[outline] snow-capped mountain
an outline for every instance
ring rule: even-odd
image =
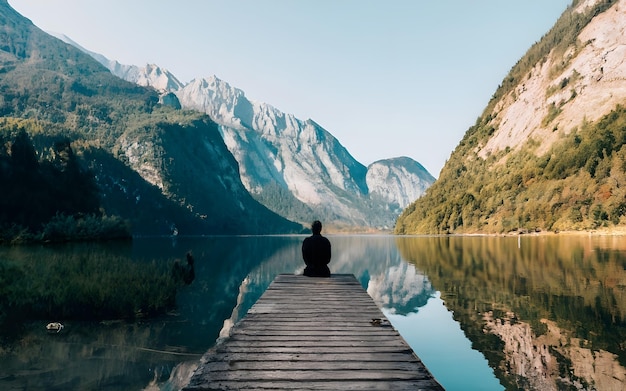
[[[335,137],[311,119],[303,121],[268,104],[248,100],[244,92],[215,77],[197,78],[184,85],[168,71],[152,64],[141,67],[123,65],[82,48],[67,37],[60,38],[88,53],[120,78],[157,89],[170,102],[175,94],[183,108],[196,110],[206,113],[217,123],[227,146],[239,164],[241,180],[251,194],[270,209],[291,220],[305,223],[319,218],[336,227],[391,228],[402,208],[419,197],[434,179],[420,164],[409,158],[397,158],[373,163],[369,169],[354,159]]]

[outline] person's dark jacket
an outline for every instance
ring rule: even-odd
[[[302,254],[306,267],[303,275],[314,277],[330,277],[330,271],[327,265],[331,259],[331,245],[329,240],[320,234],[313,234],[313,235],[304,239],[302,246]]]

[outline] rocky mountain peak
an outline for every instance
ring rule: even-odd
[[[214,75],[195,79],[184,85],[166,70],[152,64],[142,67],[124,66],[81,48],[121,78],[145,86],[150,86],[161,92],[161,102],[170,106],[195,110],[208,114],[211,119],[220,125],[219,129],[226,145],[239,164],[239,171],[242,183],[255,198],[272,210],[294,221],[309,223],[314,218],[324,219],[329,225],[367,227],[390,227],[400,211],[398,205],[406,205],[411,197],[418,197],[433,180],[432,176],[423,169],[415,169],[416,162],[409,158],[377,163],[374,167],[379,169],[379,173],[370,175],[366,180],[367,168],[353,158],[334,136],[313,120],[303,121],[266,103],[249,100],[242,91]],[[381,174],[385,165],[388,169],[385,174]]]
[[[235,115],[235,110],[238,105],[248,106],[248,102],[243,91],[233,87],[228,83],[214,76],[204,78],[196,78],[175,92],[179,99],[183,107],[209,113],[216,122],[236,127],[241,126],[241,120]]]
[[[366,176],[366,182],[370,193],[378,195],[391,204],[398,205],[399,208],[403,209],[422,195],[435,179],[421,164],[407,157],[400,157],[396,158],[382,160],[372,163],[368,168]]]
[[[179,90],[183,85],[171,72],[154,64],[147,64],[142,68],[137,69],[135,75],[135,80],[130,80],[142,86],[152,87],[161,92],[171,92]]]

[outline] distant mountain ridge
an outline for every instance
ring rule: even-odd
[[[418,200],[407,208],[399,219],[395,229],[397,233],[502,233],[511,232],[612,229],[626,226],[626,47],[626,0],[582,0],[573,2],[547,34],[526,53],[511,70],[474,126],[469,129],[442,170],[437,182]]]
[[[206,113],[218,124],[226,145],[238,162],[240,177],[246,188],[256,199],[277,213],[293,221],[306,222],[318,217],[337,227],[357,227],[390,229],[403,208],[420,196],[434,181],[434,177],[417,162],[407,157],[381,160],[367,167],[356,161],[344,147],[328,132],[312,120],[302,121],[267,104],[248,100],[244,92],[213,76],[195,79],[184,86],[168,71],[151,64],[144,67],[125,66],[82,48],[66,36],[58,35],[61,40],[76,46],[92,56],[120,78],[157,89],[162,94],[175,94],[181,107]]]
[[[366,169],[352,158],[336,139],[313,121],[301,121],[290,115],[282,113],[269,105],[249,101],[241,91],[212,76],[208,79],[195,79],[177,93],[183,107],[192,108],[205,112],[219,123],[226,144],[239,163],[242,181],[253,195],[261,195],[274,184],[290,193],[295,198],[328,220],[332,213],[351,225],[367,226],[367,215],[361,209],[367,190],[364,180]],[[324,208],[333,209],[328,213],[321,212]]]
[[[56,32],[47,32],[51,35],[75,47],[88,54],[111,71],[115,75],[123,79],[145,87],[152,87],[161,93],[172,91],[176,91],[184,86],[173,74],[154,65],[148,65],[142,68],[132,65],[124,65],[115,60],[110,60],[101,54],[88,50],[64,34]]]
[[[385,186],[388,177],[370,175],[368,184],[368,168],[355,160],[336,138],[313,120],[302,121],[267,104],[248,100],[242,91],[234,88],[215,77],[192,81],[176,93],[183,107],[196,109],[205,112],[219,124],[226,144],[239,163],[242,181],[248,190],[271,209],[295,221],[300,221],[297,209],[299,203],[305,203],[311,210],[306,220],[319,216],[337,225],[351,225],[367,227],[388,228],[392,227],[398,214],[408,203],[408,194],[419,196],[435,179],[416,162],[408,158],[397,160],[384,160],[377,162],[377,166],[406,164],[403,170],[395,171],[394,175],[402,177],[395,187]],[[287,201],[294,206],[293,213],[280,211],[273,200],[280,200],[281,206]]]

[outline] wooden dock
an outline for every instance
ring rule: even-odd
[[[231,332],[231,336],[206,353],[199,367],[184,390],[347,390],[444,390],[385,317],[353,275],[334,275],[330,278],[311,278],[303,276],[282,274],[277,276],[263,295]]]

